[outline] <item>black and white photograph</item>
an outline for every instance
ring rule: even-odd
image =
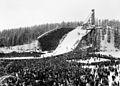
[[[0,0],[0,86],[120,86],[120,0]]]

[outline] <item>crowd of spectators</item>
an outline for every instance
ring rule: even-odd
[[[44,70],[42,69],[33,69],[27,68],[16,73],[15,73],[10,74],[16,77],[12,78],[8,78],[7,80],[7,84],[10,84],[7,86],[119,86],[120,84],[119,78],[120,72],[116,69],[118,68],[110,67],[97,67],[93,69],[87,68],[69,69],[71,68],[67,69],[65,69],[61,68],[63,69],[58,68],[57,70],[51,69],[49,67]]]
[[[84,58],[82,57],[78,57],[78,56],[77,52],[70,54],[67,54],[56,56],[46,58],[29,60],[30,59],[24,60],[4,60],[4,62],[3,63],[5,64],[5,76],[2,77],[4,77],[10,75],[12,75],[4,79],[0,79],[0,86],[120,86],[120,79],[119,62],[120,64],[119,60],[118,62],[111,61],[113,60],[106,62],[100,62],[93,64],[85,64],[73,62],[67,62],[66,60],[70,59],[74,59],[76,57],[80,59]],[[105,56],[100,55],[98,55],[94,56],[99,58],[102,56],[102,58]],[[89,57],[91,58],[90,54],[88,57],[87,55],[86,58]],[[95,66],[93,68],[89,67],[91,66]],[[93,54],[92,57],[94,57]],[[105,64],[106,63],[108,64]],[[86,66],[88,67],[85,67]]]

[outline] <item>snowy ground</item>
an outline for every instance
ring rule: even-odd
[[[81,60],[73,60],[75,59],[71,60],[67,60],[68,62],[75,61],[73,62],[84,63],[91,63],[104,61],[111,61],[109,59],[97,58],[93,57],[95,58],[91,58],[86,60],[79,59]]]
[[[0,53],[7,53],[16,52],[20,53],[21,52],[25,52],[38,51],[37,49],[38,49],[37,45],[37,41],[33,41],[32,43],[28,44],[20,45],[8,47],[1,47],[0,49]]]
[[[116,58],[120,58],[120,51],[106,51],[104,52],[96,52],[96,54],[100,54],[110,56],[112,56]]]
[[[17,60],[30,59],[42,59],[39,57],[16,57],[8,58],[10,57],[6,58],[0,58],[2,61],[2,59],[7,60]]]

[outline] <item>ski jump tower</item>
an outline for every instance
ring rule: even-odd
[[[85,29],[90,30],[91,30],[89,34],[88,32],[86,39],[87,37],[87,42],[88,44],[92,44],[92,48],[99,51],[115,51],[116,50],[114,46],[115,45],[114,42],[114,28],[111,27],[106,24],[106,26],[102,27],[104,26],[96,25],[95,16],[95,11],[96,10],[92,9],[91,14],[86,24],[87,24],[88,27]]]

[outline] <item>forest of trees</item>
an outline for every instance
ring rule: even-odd
[[[101,24],[103,27],[107,25],[113,28],[114,30],[114,39],[115,47],[119,49],[120,49],[120,21],[116,20],[104,20],[100,22],[102,23]],[[107,41],[110,42],[110,40]],[[109,35],[111,34],[107,34]],[[112,36],[108,36],[110,37]],[[109,38],[109,39],[110,39],[111,38]]]
[[[69,22],[65,23],[67,22],[63,22],[61,23],[49,24],[37,25],[30,27],[25,27],[14,29],[4,30],[1,32],[0,33],[0,47],[9,46],[21,45],[26,43],[30,43],[35,40],[37,39],[37,37],[44,33],[48,31],[56,28],[57,27],[75,27],[83,24],[81,23],[83,22]]]

